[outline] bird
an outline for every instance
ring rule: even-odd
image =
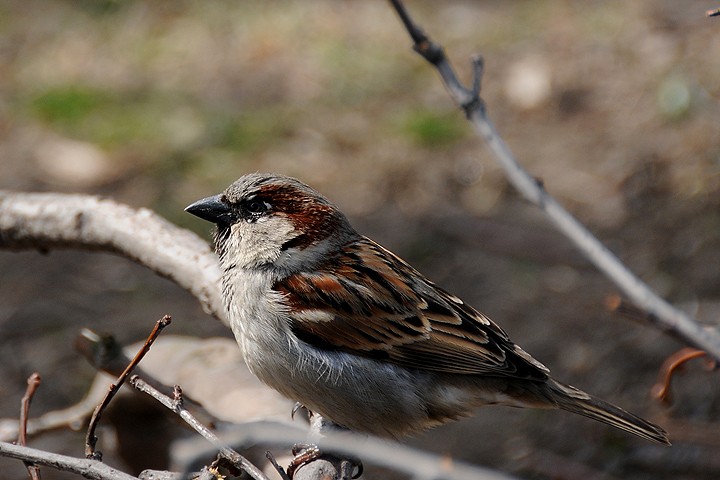
[[[552,377],[549,369],[512,341],[506,332],[487,316],[435,284],[395,254],[355,230],[339,208],[313,188],[290,176],[253,172],[238,179],[222,193],[199,200],[186,208],[187,212],[215,224],[214,245],[222,272],[222,296],[231,327],[250,371],[265,384],[343,428],[356,432],[397,439],[470,415],[480,406],[497,405],[565,410],[598,421],[660,444],[671,445],[665,429]]]

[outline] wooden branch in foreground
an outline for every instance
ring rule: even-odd
[[[171,399],[154,388],[145,382],[137,376],[133,376],[130,380],[130,384],[140,391],[151,396],[163,405],[182,418],[185,422],[217,448],[223,457],[233,463],[236,468],[247,473],[254,479],[259,480],[269,480],[264,473],[244,457],[225,444],[208,428],[197,420],[183,405],[182,398],[182,390],[177,385],[175,388],[175,398]]]
[[[221,273],[216,257],[206,242],[190,231],[177,227],[150,210],[143,208],[137,209],[106,199],[102,199],[94,196],[52,193],[23,193],[0,191],[0,249],[20,250],[33,249],[44,251],[56,248],[74,248],[115,253],[130,259],[173,281],[196,297],[206,311],[227,325],[219,286]]]
[[[175,413],[206,439],[226,458],[256,478],[266,478],[253,464],[228,446],[233,444],[239,448],[258,445],[277,445],[286,446],[290,444],[310,442],[318,445],[323,452],[346,458],[362,458],[375,464],[408,474],[413,478],[424,478],[442,480],[515,480],[513,476],[486,468],[453,461],[394,442],[364,435],[360,436],[342,430],[315,414],[311,420],[310,434],[304,429],[281,423],[268,421],[251,422],[236,426],[218,436],[203,425],[178,401],[179,395],[172,399],[151,387],[135,375],[129,381],[135,388],[149,395]],[[313,467],[314,461],[298,469],[295,478],[299,480],[317,480],[325,477],[320,475],[321,469],[327,467],[334,468],[335,478],[341,478],[341,461],[332,464],[324,462]],[[198,452],[198,457],[205,457],[208,452]]]
[[[554,225],[600,270],[609,278],[638,306],[656,317],[660,328],[672,332],[689,344],[705,351],[716,359],[720,361],[720,332],[716,329],[701,324],[660,297],[634,274],[587,229],[556,201],[544,188],[542,182],[528,174],[513,155],[488,116],[484,103],[479,95],[484,62],[479,56],[473,59],[474,74],[472,88],[468,89],[460,83],[442,47],[431,40],[411,18],[401,0],[389,0],[412,39],[414,50],[435,67],[440,75],[446,89],[456,104],[461,107],[477,133],[484,138],[497,160],[504,169],[509,180],[526,199],[540,208]]]
[[[94,480],[137,480],[137,478],[115,469],[95,460],[71,457],[4,442],[0,442],[0,456],[5,457],[13,458],[34,464],[50,467],[54,469],[74,473],[86,478]]]
[[[413,479],[456,480],[518,480],[514,476],[488,468],[450,459],[448,457],[422,451],[394,441],[381,439],[375,437],[331,430],[322,432],[320,436],[313,436],[310,440],[322,450],[336,455],[362,459],[367,462],[402,473]],[[290,443],[302,443],[308,440],[306,431],[294,426],[277,422],[259,421],[239,425],[222,433],[221,438],[225,443],[237,446],[264,445],[286,445]],[[299,468],[298,474],[304,470]]]

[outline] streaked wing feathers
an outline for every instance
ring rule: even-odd
[[[298,273],[276,283],[274,289],[284,294],[291,311],[293,332],[302,340],[320,348],[346,351],[359,355],[385,359],[404,367],[461,374],[481,374],[546,380],[548,372],[546,368],[510,341],[506,333],[488,318],[452,295],[435,286],[401,259],[369,239],[364,238],[343,248],[340,256],[327,261],[325,270],[322,266],[312,273]]]

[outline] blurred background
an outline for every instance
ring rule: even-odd
[[[567,413],[493,408],[409,441],[412,445],[532,479],[601,478],[713,479],[720,477],[720,392],[717,375],[692,362],[675,380],[674,403],[665,407],[648,395],[663,361],[683,345],[652,328],[608,312],[603,302],[616,291],[541,215],[514,192],[493,159],[449,99],[434,71],[411,51],[408,37],[386,1],[3,0],[0,4],[0,189],[75,192],[106,196],[135,207],[147,207],[209,239],[208,225],[182,211],[191,201],[218,192],[243,173],[265,170],[299,177],[336,202],[359,230],[404,257],[430,278],[494,318],[514,340],[553,370],[555,376],[667,427],[675,445],[669,450]],[[719,325],[720,297],[720,19],[706,19],[704,12],[720,5],[712,1],[448,1],[407,0],[411,13],[433,38],[443,44],[463,78],[469,78],[469,57],[480,52],[487,62],[482,91],[493,121],[521,162],[555,196],[661,295],[708,323]],[[95,372],[72,348],[74,336],[85,326],[112,333],[125,344],[144,338],[161,315],[171,314],[175,321],[167,333],[230,337],[230,332],[204,314],[190,294],[123,258],[87,252],[55,251],[48,254],[0,252],[0,417],[16,417],[28,374],[38,370],[44,379],[31,408],[35,415],[79,401]],[[83,455],[83,433],[60,431],[31,440],[32,446],[77,456]],[[0,458],[7,479],[26,477],[21,463]],[[108,463],[124,468],[124,459],[109,454]],[[43,478],[76,478],[45,470]]]

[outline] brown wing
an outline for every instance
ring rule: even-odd
[[[311,273],[298,273],[276,283],[274,289],[284,294],[292,311],[292,329],[300,339],[319,348],[338,350],[386,360],[408,368],[462,374],[481,374],[547,380],[549,370],[509,340],[507,334],[488,318],[454,296],[438,288],[402,260],[371,240],[364,238],[345,247],[339,256]]]

